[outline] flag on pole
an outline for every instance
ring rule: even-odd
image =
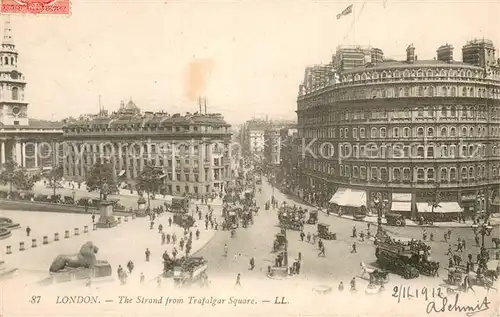
[[[353,5],[352,4],[350,5],[339,14],[336,15],[337,19],[339,19],[343,16],[351,14],[352,12]]]

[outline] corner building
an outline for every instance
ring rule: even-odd
[[[119,111],[108,114],[105,110],[94,116],[81,117],[77,120],[68,121],[64,127],[64,151],[63,168],[66,179],[84,182],[88,168],[100,160],[112,163],[114,174],[118,182],[126,184],[132,189],[136,178],[148,163],[164,170],[162,193],[175,195],[192,194],[203,194],[222,191],[229,183],[232,177],[231,164],[232,152],[230,127],[220,114],[187,114],[183,116],[176,114],[146,112],[142,113],[132,100],[125,105],[122,101]]]
[[[495,60],[495,51],[491,41],[477,40],[466,44],[463,49],[463,59],[474,63],[457,62],[452,60],[452,52],[440,53],[437,60],[419,60],[412,45],[407,48],[407,60],[386,62],[358,67],[339,73],[340,82],[307,92],[301,89],[297,102],[297,108],[300,149],[299,157],[300,187],[306,191],[320,190],[327,196],[326,201],[340,189],[349,189],[360,194],[354,199],[361,199],[368,209],[374,212],[375,201],[379,199],[385,202],[387,212],[395,208],[411,217],[415,217],[418,203],[428,202],[433,193],[439,191],[443,205],[458,204],[466,214],[497,209],[500,192],[500,60]],[[404,197],[405,204],[396,203]]]

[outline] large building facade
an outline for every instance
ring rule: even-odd
[[[62,134],[62,123],[29,119],[28,114],[29,103],[25,99],[25,89],[27,84],[24,76],[18,67],[19,57],[12,35],[10,20],[4,21],[3,38],[0,49],[0,161],[2,165],[9,161],[15,162],[18,167],[33,170],[48,168],[57,164],[58,157],[62,157],[62,147],[58,147]]]
[[[63,165],[65,177],[77,181],[84,181],[88,168],[97,162],[102,160],[112,163],[115,177],[119,182],[128,184],[131,189],[135,180],[146,164],[156,166],[164,171],[162,193],[175,195],[192,194],[203,194],[222,191],[228,186],[232,176],[231,161],[232,157],[231,134],[230,126],[220,114],[187,114],[183,116],[175,114],[143,112],[130,100],[126,105],[122,103],[119,110],[111,114],[103,111],[97,115],[67,122],[64,128],[65,155]]]
[[[373,208],[376,201],[384,200],[390,209],[397,195],[410,197],[406,207],[408,213],[414,216],[419,202],[427,202],[434,192],[439,191],[441,201],[458,203],[467,213],[480,212],[498,203],[500,187],[500,62],[495,59],[495,51],[490,41],[482,40],[467,43],[463,49],[463,60],[471,63],[456,62],[449,58],[452,47],[440,47],[437,60],[418,60],[413,46],[407,47],[407,61],[385,62],[357,67],[340,72],[340,83],[324,86],[308,93],[301,88],[297,103],[299,138],[301,145],[299,158],[300,184],[305,191],[321,192],[326,200],[341,187],[365,192],[366,208]]]

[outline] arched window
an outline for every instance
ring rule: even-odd
[[[432,77],[433,74],[431,70],[428,70],[427,73],[427,77]]]
[[[409,97],[410,95],[410,89],[409,87],[405,87],[404,90],[404,95],[405,97]]]
[[[424,156],[424,148],[423,146],[419,146],[417,149],[417,157],[419,158],[423,158]]]
[[[421,127],[417,129],[417,136],[419,137],[423,137],[424,135],[424,129]]]
[[[472,137],[474,136],[474,129],[472,126],[469,131],[470,131],[469,136]]]
[[[425,176],[424,169],[420,168],[417,171],[417,178],[420,179],[424,179]]]
[[[474,177],[474,167],[470,167],[469,170],[469,178],[473,179]]]
[[[367,79],[367,77],[365,73],[364,72],[361,76],[361,80],[363,80],[363,81]]]
[[[450,179],[451,181],[455,181],[457,177],[456,173],[456,169],[454,168],[450,168]]]
[[[467,169],[466,167],[462,167],[461,172],[461,178],[463,179],[467,179]]]
[[[386,136],[386,128],[381,128],[380,131],[380,136],[381,138],[385,138]]]
[[[430,126],[427,130],[427,136],[429,137],[433,137],[434,135],[434,129],[431,127]]]
[[[393,172],[394,176],[394,179],[397,180],[401,180],[401,172],[399,168],[394,168]]]
[[[448,153],[447,152],[447,147],[446,145],[442,145],[441,147],[441,151],[440,155],[442,158],[446,158]]]
[[[441,168],[440,173],[441,175],[440,176],[441,180],[446,181],[448,180],[448,173],[446,168]]]
[[[451,127],[450,131],[450,135],[451,137],[455,137],[456,135],[456,129],[455,127]]]
[[[9,61],[8,57],[5,57],[5,65],[9,65]]]
[[[17,87],[13,87],[12,90],[12,100],[18,100],[19,98],[19,92]]]
[[[447,135],[447,131],[446,127],[442,127],[441,130],[441,135],[439,136],[443,137],[446,137]]]
[[[451,117],[455,117],[456,115],[456,107],[454,106],[452,106],[450,110],[450,115]]]
[[[15,60],[14,57],[11,57],[11,65],[14,65]]]
[[[434,179],[434,170],[433,168],[429,168],[427,171],[427,178],[430,179]]]
[[[467,88],[465,87],[463,87],[462,92],[462,96],[467,96]]]
[[[434,87],[430,86],[432,87],[429,87],[428,91],[428,95],[430,96],[434,96]]]
[[[371,138],[377,138],[377,130],[374,126],[372,129],[371,127]]]
[[[467,136],[467,129],[468,128],[464,127],[462,129],[462,135],[463,137]]]
[[[400,76],[400,72],[396,70],[394,73],[394,77],[397,78],[401,77]]]
[[[425,96],[424,95],[425,90],[424,87],[420,86],[418,92],[419,96],[421,97]]]
[[[441,116],[443,117],[447,117],[447,111],[446,107],[442,107],[441,110]]]
[[[457,94],[456,89],[457,88],[453,87],[451,89],[451,96],[456,96]]]
[[[441,90],[441,95],[443,96],[447,96],[447,88],[446,87],[442,87]]]
[[[404,78],[406,78],[410,77],[410,74],[408,70],[405,70],[403,74]]]
[[[399,128],[393,128],[393,136],[394,138],[398,138],[399,136]]]
[[[410,137],[410,129],[406,127],[406,128],[403,129],[403,136],[406,137]]]

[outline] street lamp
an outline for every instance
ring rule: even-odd
[[[472,227],[475,234],[480,234],[482,238],[481,243],[481,248],[484,248],[485,246],[484,238],[486,235],[490,237],[493,227],[487,223],[484,223],[480,225],[476,224],[473,224]]]

